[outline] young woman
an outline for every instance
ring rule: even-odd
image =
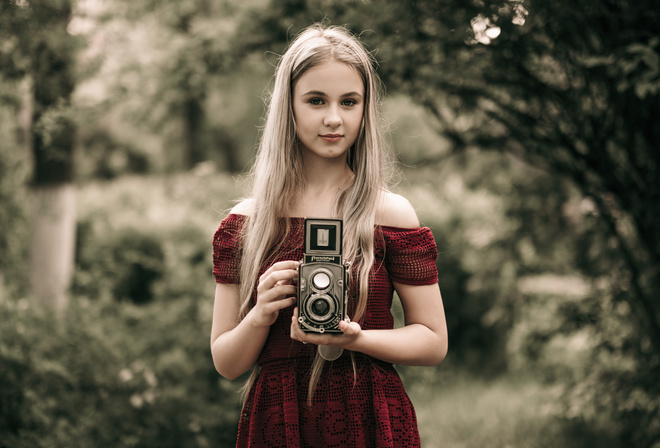
[[[384,150],[379,127],[379,83],[369,54],[354,36],[343,28],[313,25],[295,39],[279,62],[259,150],[252,174],[252,192],[249,198],[239,203],[221,223],[213,238],[216,287],[211,342],[214,365],[220,374],[232,380],[252,369],[238,431],[237,446],[310,447],[411,447],[420,445],[414,409],[392,364],[415,365],[437,365],[447,353],[447,330],[435,263],[437,251],[430,229],[421,227],[409,201],[386,190]],[[299,261],[303,258],[303,218],[343,218],[343,255],[351,263],[348,320],[339,322],[340,334],[306,333],[299,328],[296,292]],[[394,290],[399,295],[405,315],[405,327],[394,329],[390,309]],[[324,360],[317,347],[344,349],[340,357],[332,361]]]

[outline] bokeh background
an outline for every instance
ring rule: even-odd
[[[208,347],[214,285],[211,273],[211,235],[234,201],[244,195],[244,176],[253,161],[264,107],[277,58],[298,30],[316,21],[349,26],[372,49],[387,91],[384,127],[400,165],[392,189],[408,197],[425,225],[432,228],[439,248],[438,266],[450,333],[450,353],[442,366],[399,369],[415,404],[424,447],[660,447],[660,3],[648,0],[421,0],[417,1],[371,0],[2,0],[0,8],[0,447],[233,447],[240,406],[236,392],[241,383],[225,381],[214,371]]]

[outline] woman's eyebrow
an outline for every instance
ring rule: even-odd
[[[354,91],[342,95],[341,97],[343,98],[348,97],[363,97],[361,96],[363,95],[358,92]]]
[[[325,93],[320,91],[312,90],[313,91],[309,91],[301,95],[303,96],[307,96],[311,95],[318,96],[326,96],[326,94]]]
[[[304,96],[311,96],[309,95],[318,96],[326,96],[328,95],[324,92],[315,90],[311,90],[301,95]],[[358,93],[360,92],[349,92],[342,95],[341,94],[341,98],[350,97],[362,97],[362,94]]]

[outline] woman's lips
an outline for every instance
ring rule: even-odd
[[[342,139],[343,135],[339,134],[327,134],[325,135],[321,135],[320,137],[327,142],[332,143],[338,142]]]

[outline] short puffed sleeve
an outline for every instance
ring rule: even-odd
[[[422,227],[414,229],[406,229],[390,227],[381,227],[383,237],[385,245],[385,264],[392,280],[399,283],[414,285],[426,285],[438,283],[438,274],[436,265],[437,253],[437,247],[430,228]]]
[[[242,229],[245,216],[230,214],[221,222],[213,237],[213,274],[217,283],[230,284],[238,284],[240,280],[241,240]]]

